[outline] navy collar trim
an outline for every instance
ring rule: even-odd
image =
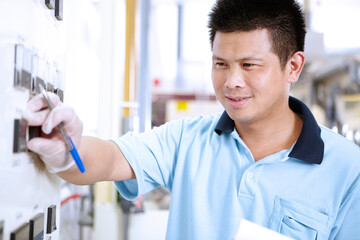
[[[324,143],[321,137],[321,130],[311,112],[305,104],[299,100],[295,98],[290,96],[289,99],[289,108],[303,118],[303,126],[299,137],[295,145],[289,155],[289,157],[295,158],[309,163],[317,164],[321,164],[324,154]],[[229,134],[233,132],[235,127],[234,121],[230,118],[226,111],[224,111],[217,124],[215,130],[216,133],[220,135],[223,133]]]

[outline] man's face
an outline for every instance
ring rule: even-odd
[[[213,87],[218,98],[231,118],[235,120],[235,124],[249,124],[258,122],[261,123],[264,119],[269,120],[278,117],[287,105],[289,90],[289,84],[285,73],[286,69],[282,70],[278,56],[272,52],[271,47],[268,30],[264,29],[247,32],[242,31],[227,33],[217,32],[213,42],[213,54],[212,75]]]

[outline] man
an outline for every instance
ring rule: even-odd
[[[172,194],[167,233],[167,239],[229,239],[234,236],[241,219],[246,219],[296,239],[358,239],[360,235],[360,148],[326,128],[318,125],[308,108],[301,101],[289,96],[290,84],[297,82],[305,61],[304,53],[305,23],[300,6],[293,0],[218,0],[210,13],[209,25],[213,56],[212,80],[216,95],[226,110],[222,115],[201,116],[173,121],[146,133],[138,134],[129,133],[118,139],[106,141],[91,137],[82,137],[82,124],[72,109],[63,105],[52,94],[52,99],[56,107],[50,114],[42,97],[36,97],[28,103],[29,112],[25,116],[31,125],[42,125],[43,130],[48,136],[31,140],[27,147],[39,154],[49,170],[56,173],[65,180],[77,184],[89,184],[99,181],[114,181],[119,191],[125,198],[132,199],[161,185],[168,188]],[[65,145],[55,127],[62,122],[78,147],[86,168],[86,173],[82,174],[76,169],[71,158],[66,158]]]

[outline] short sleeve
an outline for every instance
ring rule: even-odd
[[[345,197],[343,203],[341,204],[339,212],[335,220],[335,223],[331,233],[331,237],[328,239],[357,239],[360,235],[360,229],[359,225],[360,221],[360,177],[359,175],[354,183],[353,183]]]
[[[159,186],[163,186],[171,190],[173,179],[174,169],[176,165],[177,155],[181,137],[183,123],[181,119],[173,122],[167,123],[148,132],[137,134],[130,132],[117,139],[113,140],[117,145],[135,172],[136,179],[125,181],[117,181],[115,184],[120,194],[125,198],[129,200],[134,200],[139,196],[154,189]]]

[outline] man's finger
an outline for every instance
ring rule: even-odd
[[[29,101],[27,105],[27,109],[31,111],[35,112],[47,107],[48,106],[42,94],[38,94]],[[54,107],[58,106],[58,105],[60,101],[59,97],[55,94],[51,92],[48,92],[49,97]]]
[[[41,111],[35,112],[34,112],[27,109],[22,113],[22,118],[26,120],[29,126],[39,126],[43,125],[44,122],[49,113],[50,110],[49,109],[45,109]]]
[[[62,104],[54,108],[49,114],[43,125],[42,130],[47,134],[51,133],[52,129],[62,122],[65,126],[69,125],[75,121],[77,117],[74,111],[71,107]]]
[[[47,158],[52,158],[50,157],[55,156],[60,153],[66,151],[66,147],[64,142],[62,140],[58,139],[35,138],[33,138],[27,143],[27,145],[28,149],[39,154],[40,155]]]

